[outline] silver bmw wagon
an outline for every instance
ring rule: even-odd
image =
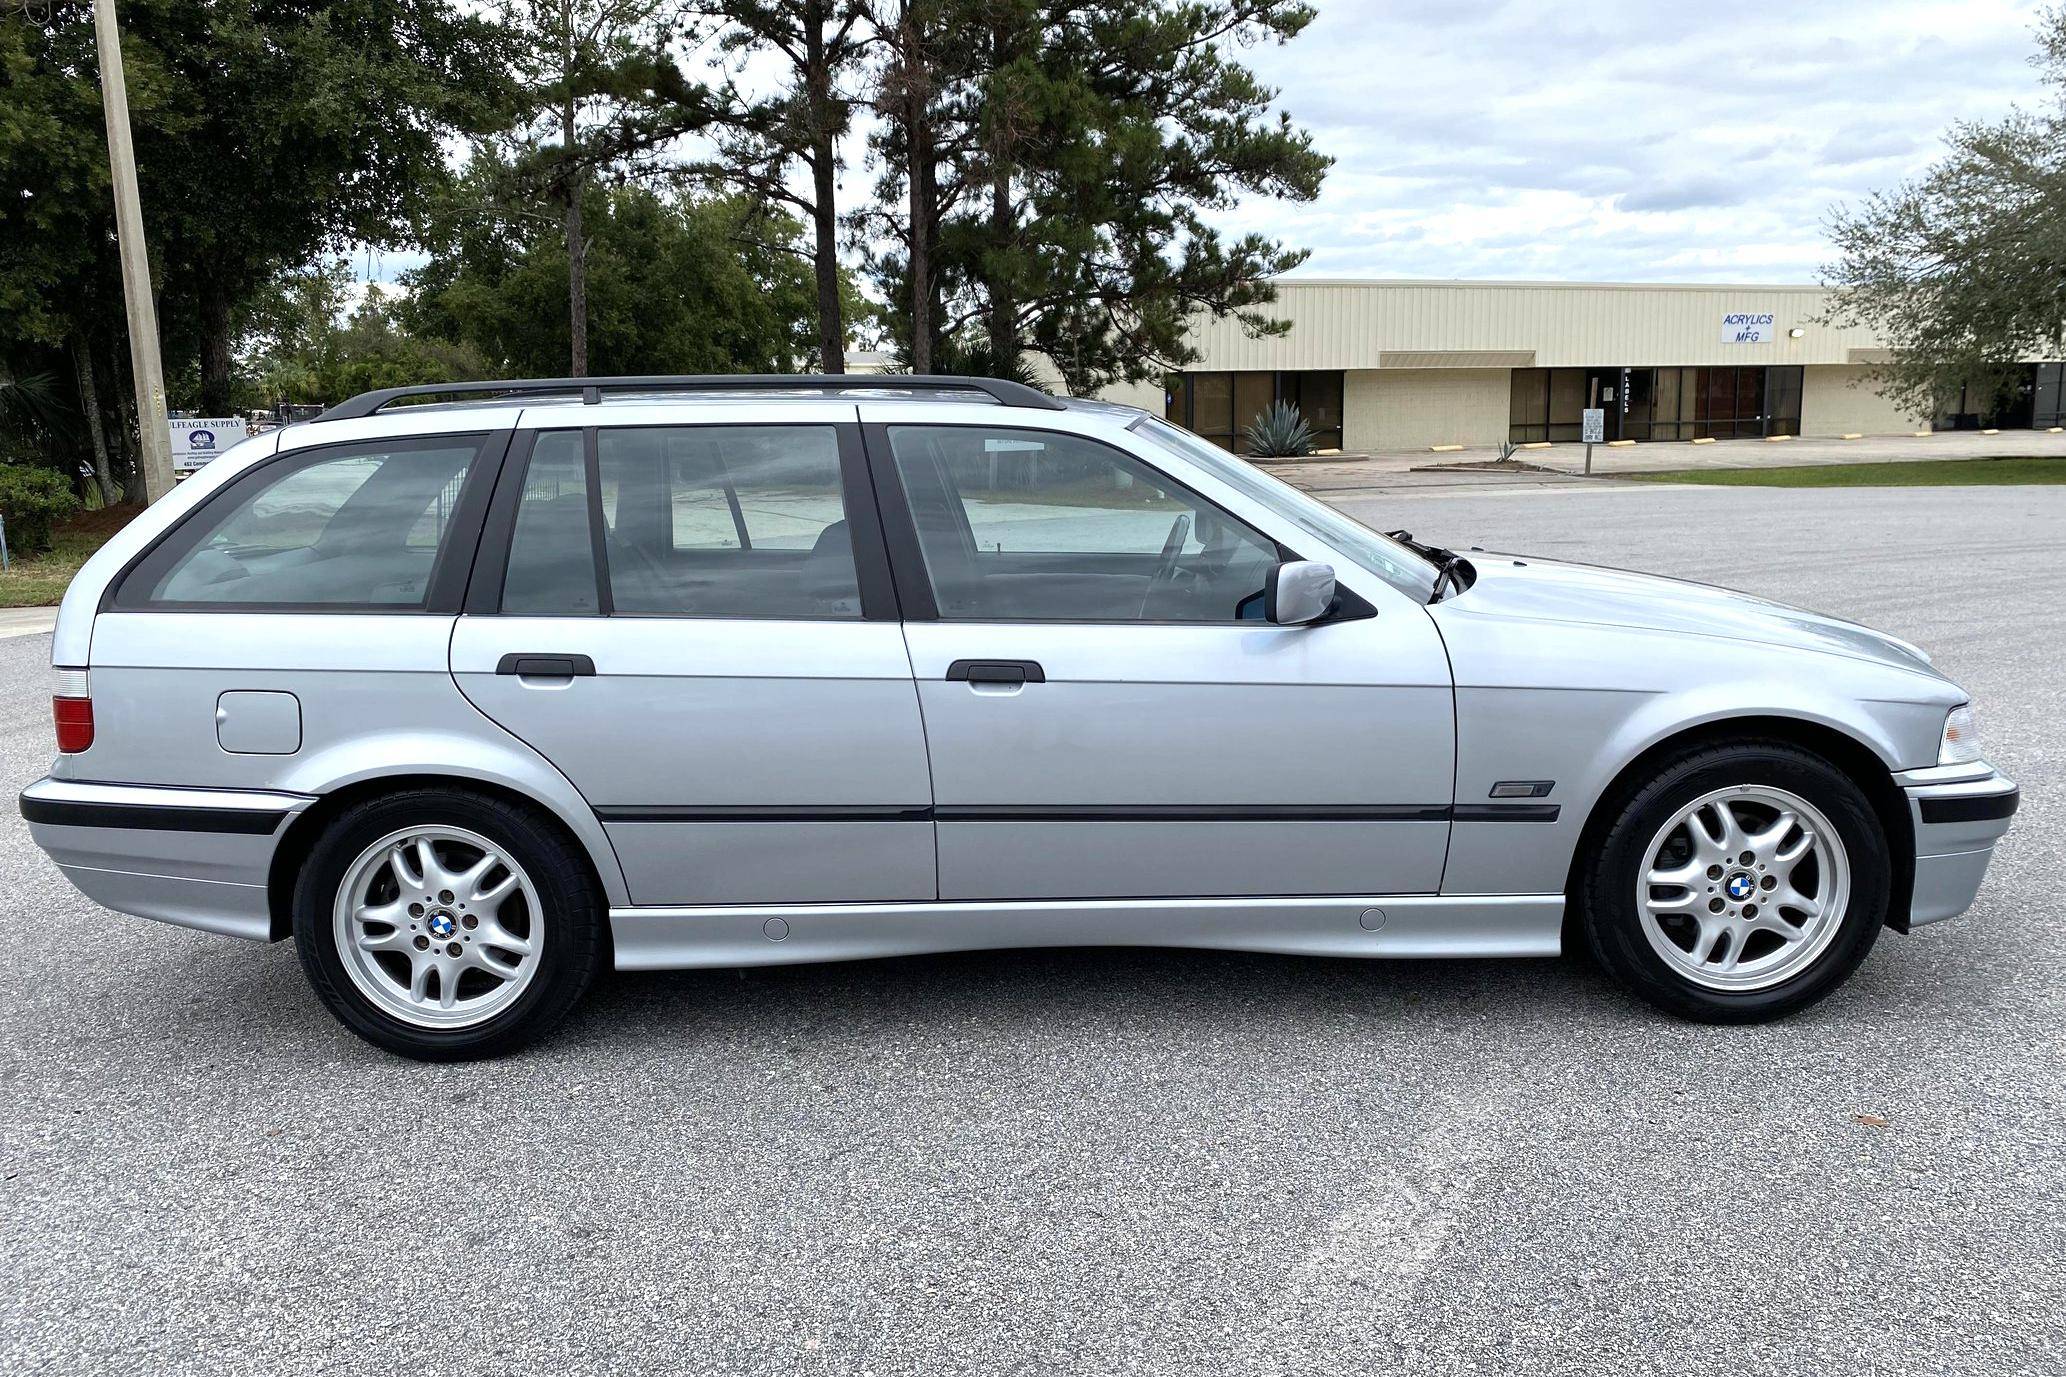
[[[83,567],[54,631],[56,763],[20,800],[34,837],[86,896],[120,911],[260,942],[292,938],[318,997],[364,1038],[414,1058],[507,1052],[562,1018],[600,970],[732,966],[1011,946],[1142,944],[1343,956],[1549,956],[1580,943],[1634,992],[1675,1015],[1729,1023],[1781,1016],[1825,996],[1861,962],[1884,925],[1902,932],[1966,910],[2019,796],[1981,757],[1968,698],[1913,645],[1863,627],[1712,587],[1569,563],[1450,549],[1372,530],[1144,412],[967,378],[584,378],[374,392],[231,450],[127,528]]]

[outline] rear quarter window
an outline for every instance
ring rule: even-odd
[[[238,478],[189,516],[123,578],[113,606],[130,609],[285,609],[420,610],[427,605],[433,575],[448,544],[484,437],[476,434],[365,441],[290,452]]]

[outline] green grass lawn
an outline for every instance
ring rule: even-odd
[[[55,530],[52,550],[29,556],[13,550],[11,567],[0,573],[0,609],[56,605],[79,567],[132,517],[142,510],[140,506],[122,506],[83,512]]]
[[[1728,469],[1694,469],[1622,474],[1615,477],[1634,481],[1742,486],[1817,487],[2066,484],[2066,457],[2010,457]]]

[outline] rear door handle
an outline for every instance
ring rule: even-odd
[[[950,665],[945,676],[947,681],[963,681],[973,684],[995,684],[1018,685],[1046,682],[1043,668],[1038,662],[1027,660],[956,660]]]
[[[590,656],[578,654],[510,653],[501,657],[495,670],[498,675],[550,678],[593,677],[596,669]]]

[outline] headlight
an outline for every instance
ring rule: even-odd
[[[1972,705],[1968,703],[1952,709],[1946,719],[1941,740],[1938,762],[1941,766],[1977,762],[1982,758],[1976,717]]]

